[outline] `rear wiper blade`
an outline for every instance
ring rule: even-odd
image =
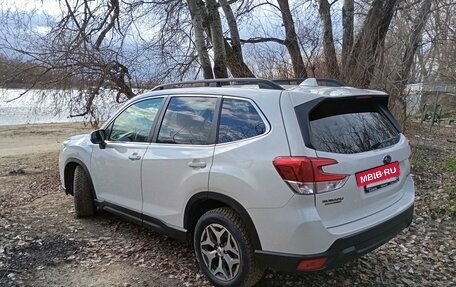
[[[380,141],[370,146],[371,150],[376,149],[377,149],[383,145],[384,144],[393,140],[398,139],[399,135],[397,135],[386,139],[382,141]]]

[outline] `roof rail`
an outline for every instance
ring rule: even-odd
[[[230,85],[234,85],[257,84],[260,89],[284,90],[284,88],[274,82],[270,80],[258,78],[223,78],[221,79],[212,79],[202,80],[188,81],[159,85],[152,89],[152,91],[158,90],[162,90],[174,88],[182,88],[186,86],[194,87],[204,85],[202,86],[216,87],[220,87]]]

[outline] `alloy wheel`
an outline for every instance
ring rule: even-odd
[[[229,231],[224,226],[214,223],[208,225],[201,234],[200,245],[202,257],[207,268],[215,277],[222,281],[229,281],[236,277],[239,272],[240,266],[240,253],[237,241]]]

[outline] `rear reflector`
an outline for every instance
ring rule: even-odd
[[[304,194],[311,194],[331,191],[339,188],[343,186],[347,180],[348,176],[344,174],[335,174],[325,173],[322,169],[322,167],[339,163],[336,160],[327,158],[297,157],[278,157],[274,159],[273,164],[284,181],[286,181],[297,193]]]
[[[300,271],[312,271],[320,269],[326,264],[327,260],[327,258],[319,258],[315,259],[308,259],[300,261],[300,262],[297,267],[297,270]]]

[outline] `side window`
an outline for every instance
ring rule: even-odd
[[[203,97],[173,97],[170,101],[161,125],[157,140],[158,143],[185,144],[202,145],[210,143],[210,137],[213,125],[216,103],[217,105],[217,98]]]
[[[109,133],[108,140],[114,141],[131,142],[147,142],[152,127],[156,116],[163,100],[163,98],[153,98],[135,103],[122,112],[108,128],[105,132]]]
[[[218,138],[218,143],[225,143],[244,139],[260,135],[266,132],[266,126],[262,119],[253,105],[249,101],[226,98],[223,101]]]

